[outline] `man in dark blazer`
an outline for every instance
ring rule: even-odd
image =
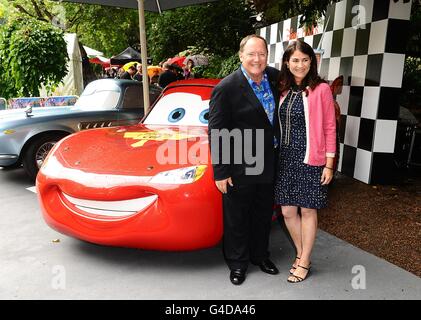
[[[250,35],[241,40],[239,53],[241,62],[241,67],[221,81],[213,90],[210,102],[208,128],[215,183],[223,195],[224,227],[223,249],[225,259],[230,269],[230,279],[233,284],[240,285],[245,279],[249,262],[259,266],[262,271],[271,274],[278,274],[278,269],[269,259],[269,236],[273,210],[273,187],[277,154],[277,144],[279,140],[279,124],[277,116],[279,101],[278,85],[279,70],[267,66],[268,51],[266,40],[258,35]]]
[[[136,67],[133,65],[129,67],[127,71],[126,71],[121,75],[120,79],[133,80],[133,76],[135,75],[136,71]]]
[[[158,81],[158,83],[161,88],[165,88],[166,86],[172,82],[177,81],[177,76],[174,67],[170,64],[166,62],[163,65],[163,70],[164,70],[160,75]]]

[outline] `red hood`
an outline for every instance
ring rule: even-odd
[[[63,167],[93,173],[126,175],[145,176],[152,176],[160,172],[187,166],[210,163],[208,143],[207,127],[175,127],[139,124],[131,127],[119,127],[88,130],[70,136],[62,141],[50,155],[58,160]]]

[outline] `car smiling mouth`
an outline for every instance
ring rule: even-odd
[[[143,211],[155,202],[159,196],[156,195],[152,195],[144,197],[127,200],[113,201],[103,201],[91,200],[76,198],[61,192],[63,202],[75,213],[86,218],[104,221],[113,221],[126,219]]]

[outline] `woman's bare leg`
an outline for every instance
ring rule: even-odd
[[[301,258],[299,262],[300,265],[307,268],[310,266],[311,259],[311,255],[315,241],[316,237],[317,229],[317,209],[301,208],[301,231],[302,247]],[[304,278],[307,276],[308,270],[298,267],[293,274],[299,277]]]
[[[301,218],[298,213],[298,207],[294,206],[282,206],[282,213],[284,218],[285,224],[292,239],[294,243],[296,250],[296,256],[301,258],[302,248],[302,229]],[[296,259],[293,265],[295,267],[297,267],[299,259]],[[294,272],[294,269],[291,269],[290,272]]]

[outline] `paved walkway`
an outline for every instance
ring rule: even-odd
[[[261,300],[298,299],[421,299],[421,278],[353,246],[323,231],[319,231],[312,259],[312,274],[307,280],[299,284],[291,284],[286,281],[289,268],[294,256],[291,246],[279,224],[274,222],[271,235],[271,247],[272,259],[281,270],[279,275],[273,276],[265,274],[254,266],[250,266],[247,278],[243,285],[235,286],[230,283],[220,246],[192,252],[161,252],[99,246],[83,242],[58,233],[47,226],[41,217],[35,194],[25,189],[29,186],[23,177],[19,182],[20,173],[0,171],[0,213],[2,220],[0,227],[0,299],[182,299],[210,299],[235,300],[252,299]],[[60,242],[52,241],[60,238]]]

